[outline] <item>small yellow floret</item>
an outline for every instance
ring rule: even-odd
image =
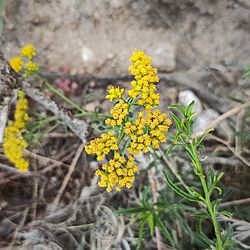
[[[36,55],[36,51],[35,47],[31,44],[29,44],[25,46],[21,49],[21,55],[24,56],[28,57],[30,60]]]
[[[112,101],[115,99],[123,98],[122,97],[123,92],[124,94],[124,89],[122,88],[121,90],[118,86],[117,88],[111,87],[112,88],[106,91],[109,93],[106,97],[108,100],[109,98],[111,102]]]
[[[11,67],[12,67],[13,70],[15,70],[15,72],[18,72],[22,70],[23,66],[23,62],[21,58],[21,57],[18,56],[16,57],[11,58],[9,62]]]

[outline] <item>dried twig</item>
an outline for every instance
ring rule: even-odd
[[[73,172],[78,161],[80,157],[82,152],[83,152],[83,144],[81,144],[78,148],[78,149],[72,162],[70,166],[67,174],[64,179],[63,183],[58,192],[57,196],[54,201],[52,206],[55,210],[57,207],[63,193],[68,183]]]
[[[158,198],[159,194],[158,193],[156,177],[153,172],[151,168],[148,172],[149,181],[151,184],[151,190],[152,190],[154,205],[155,203],[154,207],[156,210],[156,212],[158,208],[157,207]],[[155,233],[156,237],[157,247],[158,250],[162,250],[162,242],[159,228],[157,227],[159,226],[155,226]]]
[[[242,110],[246,109],[246,108],[250,107],[250,102],[246,102],[246,103],[239,105],[233,108],[221,115],[211,122],[204,127],[206,128],[202,128],[202,131],[204,131],[210,128],[214,128],[218,125],[224,120],[233,115],[238,113]],[[194,137],[197,136],[200,132],[201,131],[197,131]]]
[[[250,203],[250,198],[246,198],[242,199],[236,200],[225,202],[219,205],[220,209],[221,208],[237,205],[244,205]]]
[[[28,214],[29,208],[27,207],[24,211],[24,213],[22,219],[20,223],[16,228],[15,232],[14,233],[13,239],[9,247],[10,247],[11,250],[12,248],[15,243],[17,235],[20,230],[23,226],[26,220]]]
[[[246,165],[249,167],[250,167],[250,162],[243,156],[238,152],[236,152],[235,148],[234,148],[231,146],[230,145],[228,142],[214,135],[210,134],[206,137],[209,139],[212,139],[217,141],[220,142],[226,146],[227,146],[228,149],[238,158]]]
[[[27,150],[24,151],[25,155],[25,156],[30,157],[31,157],[40,161],[47,164],[47,163],[51,162],[56,165],[62,166],[63,165],[69,167],[69,165],[60,161],[55,160],[50,158],[47,158],[47,157],[36,154]]]
[[[54,101],[52,100],[46,95],[38,89],[31,86],[28,82],[22,81],[21,85],[25,93],[34,100],[41,104],[43,106],[48,110],[50,111],[65,123],[84,143],[86,140],[87,129],[87,125],[84,121],[76,119],[67,112]]]

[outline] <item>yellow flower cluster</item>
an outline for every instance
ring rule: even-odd
[[[112,88],[106,91],[110,94],[105,97],[108,99],[110,99],[111,103],[114,99],[118,99],[122,98],[122,94],[124,93],[124,89],[122,88],[121,90],[118,86],[117,88],[111,87]]]
[[[127,116],[129,113],[129,104],[127,103],[122,99],[121,99],[110,112],[110,115],[111,113],[113,119],[108,118],[105,122],[106,124],[112,126],[110,127],[120,126],[122,125],[124,120]]]
[[[146,153],[149,151],[150,147],[155,148],[159,148],[159,144],[166,141],[166,133],[171,123],[166,114],[162,114],[159,110],[153,110],[154,107],[159,105],[159,94],[155,94],[156,88],[155,84],[160,80],[156,77],[157,70],[151,66],[151,58],[142,51],[135,51],[130,59],[133,64],[129,69],[131,74],[135,76],[135,80],[131,82],[133,88],[127,91],[129,97],[127,100],[123,98],[124,89],[114,88],[109,89],[106,98],[111,101],[118,99],[110,113],[112,117],[105,120],[105,124],[109,126],[109,129],[113,128],[118,139],[111,132],[91,141],[89,145],[85,147],[87,154],[97,154],[97,160],[103,160],[105,156],[109,154],[109,159],[113,155],[112,159],[108,161],[108,164],[103,164],[101,169],[96,171],[96,175],[100,176],[99,187],[105,187],[109,193],[114,186],[118,192],[122,187],[131,188],[133,182],[135,178],[135,174],[138,170],[138,167],[134,165],[134,160],[133,155],[137,155],[141,152]],[[138,108],[145,110],[142,112],[138,112],[137,118],[134,114]],[[122,149],[121,154],[119,152],[119,144]]]
[[[160,110],[155,110],[155,111],[147,113],[147,124],[149,127],[149,134],[151,138],[151,144],[153,148],[159,148],[159,143],[167,142],[166,141],[166,132],[167,132],[169,127],[171,124],[171,120],[169,119],[167,119],[167,115],[160,112]]]
[[[11,67],[18,73],[19,72],[22,70],[24,71],[23,75],[24,77],[28,76],[33,72],[34,72],[38,71],[39,67],[39,66],[32,61],[35,55],[36,55],[36,51],[35,47],[31,44],[27,44],[29,45],[24,46],[21,50],[20,56],[18,56],[11,58],[9,62]],[[26,61],[26,63],[23,62]]]
[[[32,44],[29,44],[25,46],[21,49],[21,56],[28,57],[30,60],[33,59],[33,58],[36,54],[36,50]]]
[[[24,62],[22,61],[21,57],[12,57],[9,62],[10,64],[10,65],[15,72],[18,72],[22,70]]]
[[[144,51],[134,51],[130,60],[130,61],[134,64],[129,67],[131,74],[135,76],[135,80],[131,82],[131,84],[133,88],[132,89],[128,91],[128,95],[135,99],[139,96],[140,98],[137,102],[138,105],[144,106],[147,109],[145,110],[149,110],[153,107],[159,105],[159,98],[160,98],[159,94],[154,93],[156,90],[155,83],[159,82],[159,78],[155,75],[157,72],[157,70],[151,66],[151,57],[145,55]]]
[[[129,154],[139,155],[140,151],[144,153],[148,152],[151,145],[154,148],[159,148],[159,143],[166,142],[166,132],[171,124],[171,121],[168,119],[166,114],[162,114],[159,110],[151,111],[146,113],[146,119],[142,111],[138,113],[138,117],[133,124],[130,122],[126,122],[124,132],[131,138],[131,142],[127,150]]]
[[[33,71],[33,72],[38,70],[39,69],[38,65],[32,62],[33,61],[28,61],[28,63],[26,65],[28,71]]]
[[[104,134],[100,137],[102,138],[97,138],[91,141],[90,145],[86,145],[85,148],[86,153],[89,154],[96,154],[97,156],[97,160],[100,161],[104,159],[105,155],[106,155],[111,151],[113,150],[114,151],[118,150],[117,140],[113,133],[111,132],[106,133],[108,134]]]
[[[129,157],[127,161],[126,161],[125,157],[120,155],[119,153],[115,153],[114,158],[109,161],[109,164],[103,164],[102,166],[102,170],[98,170],[96,171],[96,175],[101,177],[101,179],[98,184],[101,187],[106,187],[106,189],[109,193],[112,189],[112,187],[116,187],[116,191],[120,191],[122,187],[131,188],[133,182],[135,178],[134,176],[135,174],[138,170],[138,166],[134,166],[134,159],[133,157]]]
[[[28,147],[28,143],[26,142],[22,136],[22,133],[26,126],[26,123],[29,119],[27,112],[28,104],[27,100],[24,95],[24,93],[20,91],[19,94],[19,100],[17,101],[15,113],[14,117],[15,121],[9,121],[9,126],[5,129],[4,136],[3,148],[5,153],[7,157],[20,171],[24,172],[28,171],[28,168],[29,164],[28,160],[24,158],[23,151]]]

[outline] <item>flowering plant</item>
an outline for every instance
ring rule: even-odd
[[[149,152],[150,148],[159,148],[159,144],[166,141],[166,133],[171,123],[166,114],[161,113],[161,111],[156,109],[159,104],[160,95],[156,93],[156,84],[160,79],[156,76],[157,70],[151,66],[151,58],[142,51],[134,51],[130,59],[132,64],[129,68],[130,72],[136,78],[131,83],[132,89],[127,91],[127,97],[125,97],[125,90],[118,87],[109,89],[106,98],[112,101],[116,100],[110,112],[111,117],[105,120],[106,127],[102,129],[115,131],[104,134],[99,138],[92,140],[89,145],[85,146],[85,149],[88,154],[96,154],[98,162],[104,160],[106,155],[111,159],[102,165],[102,168],[96,171],[96,175],[102,177],[98,186],[105,187],[109,193],[115,187],[118,192],[122,187],[131,188],[135,178],[134,176],[139,167],[134,164],[135,158],[133,157],[141,153],[145,153]]]

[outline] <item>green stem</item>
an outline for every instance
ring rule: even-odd
[[[209,212],[214,229],[216,237],[216,250],[223,250],[223,246],[220,233],[219,227],[216,215],[216,210],[213,209],[213,206],[211,202],[210,195],[204,175],[202,168],[200,164],[199,158],[196,147],[191,143],[191,147],[193,154],[193,159],[196,166],[194,167],[198,170],[197,172],[200,179],[205,196],[205,200],[208,212]]]

